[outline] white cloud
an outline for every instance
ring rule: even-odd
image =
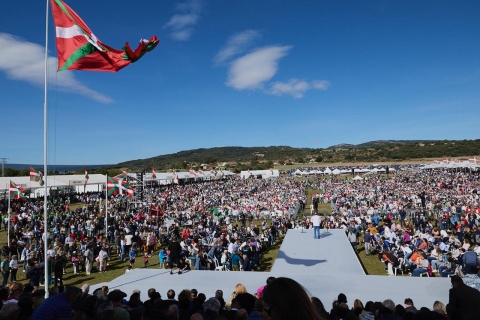
[[[4,71],[9,78],[17,80],[26,81],[32,84],[42,86],[44,83],[44,61],[45,49],[43,46],[23,40],[12,35],[4,33],[0,33],[0,55],[3,59],[0,59],[0,70]],[[86,96],[94,100],[104,103],[108,103],[114,100],[102,94],[87,87],[74,78],[74,74],[69,71],[64,71],[60,72],[55,76],[57,68],[57,58],[49,57],[47,61],[49,76],[49,83],[55,83],[56,87],[61,90]]]
[[[226,61],[232,57],[239,54],[244,52],[254,41],[260,37],[260,33],[255,30],[245,30],[230,37],[225,45],[217,54],[213,59],[215,64],[220,64]]]
[[[268,89],[265,92],[272,95],[280,96],[286,94],[293,96],[295,98],[302,98],[307,90],[314,89],[325,90],[329,87],[330,83],[325,80],[317,80],[310,83],[303,80],[292,78],[287,83],[283,82],[278,82],[272,83]]]
[[[312,83],[312,84],[315,89],[324,90],[325,90],[330,86],[330,82],[326,80],[317,80]]]
[[[191,0],[184,3],[180,3],[176,5],[176,9],[179,13],[172,16],[168,23],[165,24],[164,28],[168,28],[172,30],[170,35],[174,40],[181,41],[185,41],[189,39],[194,31],[193,26],[198,22],[200,18],[200,14],[202,5],[200,0]]]
[[[288,52],[291,46],[272,46],[263,48],[257,50],[233,61],[230,68],[226,85],[234,88],[238,90],[261,88],[264,82],[268,81],[276,74],[278,67],[278,60],[285,56]]]

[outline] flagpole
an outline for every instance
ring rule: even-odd
[[[107,220],[108,214],[108,180],[108,173],[106,176],[106,186],[105,193],[106,191],[105,208],[105,236],[107,236],[108,232],[108,218]]]
[[[45,38],[45,47],[44,86],[44,171],[45,175],[44,188],[44,269],[45,299],[49,298],[49,293],[48,286],[49,288],[48,274],[49,268],[47,249],[48,251],[48,241],[47,237],[48,227],[47,215],[48,215],[47,203],[48,199],[47,192],[48,191],[47,187],[48,183],[47,148],[48,136],[47,132],[48,128],[48,113],[47,100],[48,78],[48,29],[49,7],[49,0],[46,0],[46,15]]]
[[[10,245],[10,218],[11,210],[10,193],[10,187],[7,188],[9,189],[8,196],[8,210],[7,214],[8,222],[7,241],[8,245]]]

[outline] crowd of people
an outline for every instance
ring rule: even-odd
[[[132,205],[127,198],[116,195],[109,197],[107,219],[105,219],[105,201],[102,193],[75,194],[65,193],[49,198],[48,207],[47,258],[45,262],[45,242],[43,216],[43,199],[14,200],[11,205],[10,241],[2,247],[3,260],[1,266],[4,287],[7,283],[17,281],[19,268],[33,286],[37,287],[47,282],[63,286],[63,275],[69,270],[74,273],[108,272],[108,262],[115,258],[125,262],[129,269],[136,267],[136,258],[141,257],[144,267],[148,267],[148,259],[158,252],[161,267],[174,262],[185,268],[214,270],[219,266],[233,270],[251,271],[258,267],[260,255],[269,249],[285,229],[292,225],[290,218],[305,202],[305,182],[299,182],[292,178],[273,180],[230,180],[210,181],[181,185],[162,185],[145,189],[146,195],[152,201],[151,205]],[[179,245],[176,256],[171,257],[172,250],[166,250],[173,237]],[[5,200],[0,208],[4,214],[7,210]],[[81,203],[75,210],[70,209],[73,203]],[[45,279],[45,266],[49,271]]]
[[[50,296],[45,301],[43,288],[35,290],[31,285],[24,286],[18,283],[0,290],[0,319],[17,320],[35,319],[50,320],[66,319],[85,320],[95,319],[110,320],[248,320],[291,320],[295,319],[310,320],[407,320],[414,319],[425,320],[434,319],[469,320],[478,319],[480,312],[480,292],[465,285],[459,276],[451,277],[452,288],[449,292],[449,300],[447,304],[436,300],[432,306],[415,306],[414,301],[407,297],[400,303],[396,303],[390,299],[379,301],[363,301],[356,299],[350,305],[345,294],[341,293],[333,300],[331,308],[323,303],[319,298],[310,295],[304,287],[293,279],[282,277],[276,278],[270,277],[251,294],[241,283],[236,285],[231,294],[226,294],[221,290],[209,293],[191,289],[185,289],[178,293],[171,289],[152,288],[143,294],[138,290],[134,290],[130,295],[118,289],[110,290],[106,285],[90,293],[90,285],[84,284],[81,289],[74,286],[54,287],[50,290]]]
[[[408,272],[413,276],[437,274],[444,277],[455,274],[477,274],[480,263],[480,207],[479,203],[480,183],[478,172],[428,171],[418,169],[414,170],[399,171],[390,178],[379,176],[367,176],[364,180],[348,181],[337,179],[314,178],[309,180],[308,186],[322,191],[312,194],[312,212],[318,211],[318,203],[327,203],[331,205],[333,214],[323,219],[321,227],[328,228],[344,228],[350,241],[356,250],[362,234],[366,257],[373,252],[380,253],[379,258],[386,263],[389,276],[394,274],[395,269]]]
[[[117,259],[125,262],[128,271],[137,266],[135,258],[142,257],[144,267],[148,267],[148,259],[157,252],[161,267],[169,267],[172,273],[175,264],[180,275],[186,269],[209,270],[225,269],[249,271],[257,269],[260,257],[288,228],[311,227],[308,219],[294,214],[307,208],[306,188],[313,189],[311,212],[317,212],[319,203],[328,203],[333,213],[315,221],[322,228],[343,228],[356,252],[358,242],[364,242],[366,255],[377,253],[391,276],[398,270],[411,272],[412,276],[429,275],[451,276],[476,273],[480,253],[479,206],[478,194],[480,185],[478,173],[445,171],[398,170],[389,178],[373,175],[354,182],[334,177],[311,177],[305,180],[289,177],[267,180],[246,180],[236,179],[151,187],[144,191],[153,204],[147,206],[129,203],[125,197],[112,196],[107,199],[108,214],[105,219],[105,201],[103,193],[64,193],[48,199],[48,232],[45,240],[43,218],[43,199],[29,199],[25,201],[12,201],[10,241],[2,247],[3,260],[0,265],[3,278],[2,287],[17,285],[18,269],[22,270],[29,283],[27,287],[34,295],[45,282],[54,283],[54,288],[63,288],[63,276],[71,266],[72,273],[108,272],[108,260]],[[65,287],[65,295],[75,296],[75,289]],[[76,202],[82,205],[72,211],[70,206]],[[0,206],[2,213],[7,210],[5,200]],[[47,241],[47,261],[44,252],[44,241]],[[45,280],[45,267],[49,271]]]

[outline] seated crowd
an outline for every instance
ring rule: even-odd
[[[313,193],[311,198],[317,202],[329,202],[333,209],[333,215],[321,222],[324,228],[344,228],[349,236],[352,235],[352,245],[359,241],[355,238],[362,233],[367,257],[374,250],[380,254],[380,258],[386,262],[389,275],[393,275],[395,268],[405,269],[413,276],[436,273],[440,276],[446,277],[453,274],[477,274],[480,254],[480,209],[479,200],[480,184],[478,172],[433,171],[410,170],[398,172],[389,179],[371,176],[362,180],[348,182],[344,180],[319,178],[310,179],[308,186],[320,189],[320,194]]]
[[[49,298],[45,300],[43,289],[35,290],[30,284],[24,287],[18,283],[7,288],[0,289],[0,319],[16,320],[37,319],[64,319],[145,320],[153,319],[170,320],[251,320],[255,319],[288,320],[294,319],[311,320],[367,320],[442,319],[463,320],[477,319],[480,312],[480,292],[465,285],[460,277],[454,276],[451,280],[450,298],[447,305],[440,301],[435,301],[432,306],[416,307],[412,299],[407,298],[401,303],[397,304],[389,298],[383,301],[361,301],[357,299],[349,306],[346,294],[340,293],[333,303],[329,312],[320,299],[311,296],[302,285],[292,279],[281,277],[277,278],[271,277],[252,294],[241,284],[237,284],[230,296],[225,295],[221,289],[211,293],[203,293],[195,289],[185,289],[177,294],[173,289],[166,290],[166,295],[162,297],[162,292],[154,288],[149,289],[144,298],[139,290],[134,290],[130,295],[118,289],[110,291],[106,285],[90,293],[90,285],[84,284],[81,289],[73,286],[51,288]]]

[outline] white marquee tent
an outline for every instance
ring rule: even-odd
[[[241,171],[240,176],[242,179],[246,179],[252,176],[256,177],[261,175],[262,179],[279,177],[279,170],[251,170],[249,171]],[[303,172],[299,173],[302,174],[306,174]]]

